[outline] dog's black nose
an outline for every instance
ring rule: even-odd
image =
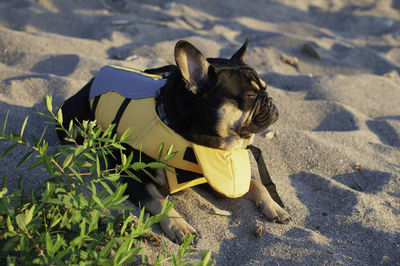
[[[264,106],[264,104],[270,106],[271,106],[273,101],[271,97],[268,97],[268,94],[264,94],[260,97],[263,97],[261,98],[261,102]]]

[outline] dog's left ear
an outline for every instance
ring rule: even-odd
[[[244,63],[244,60],[247,48],[249,42],[249,38],[247,38],[245,42],[242,46],[230,59],[230,61],[240,63]]]
[[[205,57],[201,53],[198,49],[188,42],[183,40],[179,40],[175,47],[175,60],[178,67],[182,76],[186,83],[187,88],[193,93],[196,94],[201,90],[201,85],[207,81],[208,77],[208,72],[210,65]]]

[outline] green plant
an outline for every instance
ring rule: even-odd
[[[113,131],[113,125],[103,131],[93,122],[84,122],[77,127],[71,122],[68,129],[62,126],[63,120],[61,110],[54,113],[52,107],[52,97],[46,96],[45,103],[49,114],[41,114],[51,120],[50,124],[55,124],[58,130],[64,131],[71,145],[60,145],[55,154],[49,154],[48,144],[44,138],[46,128],[39,138],[33,136],[30,143],[23,135],[29,117],[24,120],[19,133],[6,133],[8,112],[6,116],[0,139],[11,144],[0,156],[2,159],[18,146],[24,146],[28,151],[15,166],[19,167],[31,159],[29,169],[40,167],[45,170],[47,178],[43,186],[38,188],[27,195],[22,186],[21,178],[17,189],[11,192],[7,190],[5,176],[0,192],[0,264],[45,264],[120,265],[147,261],[141,246],[142,239],[155,239],[151,232],[151,226],[166,217],[168,212],[175,204],[167,200],[160,214],[153,216],[146,215],[143,208],[138,219],[130,213],[131,208],[123,202],[129,197],[124,194],[127,184],[118,182],[121,177],[133,178],[140,182],[139,178],[134,174],[138,171],[149,173],[146,169],[166,166],[160,159],[168,160],[173,157],[172,146],[163,156],[163,146],[161,146],[158,161],[146,164],[140,161],[133,162],[133,154],[125,156],[123,144],[132,132],[128,129],[118,140]],[[184,260],[184,255],[196,251],[188,248],[194,237],[188,235],[176,253],[169,255],[167,250],[156,258],[155,264],[169,262],[173,265],[183,265],[189,262]],[[120,151],[122,163],[112,168],[108,164],[107,157],[116,151]],[[210,265],[210,251],[206,251],[198,265]],[[82,136],[83,144],[78,144],[76,136]]]

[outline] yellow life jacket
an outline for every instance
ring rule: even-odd
[[[148,156],[157,160],[160,146],[163,142],[165,146],[173,145],[174,150],[178,151],[175,157],[166,162],[170,170],[166,173],[171,194],[190,187],[207,182],[216,191],[230,198],[240,197],[248,192],[251,178],[251,170],[248,152],[246,149],[227,150],[215,149],[195,144],[185,139],[163,123],[157,115],[155,97],[149,97],[134,99],[126,98],[114,87],[107,92],[98,95],[95,105],[94,116],[98,124],[105,130],[113,122],[116,116],[120,116],[116,131],[119,138],[129,127],[134,129],[127,143],[133,148],[139,150]],[[116,70],[138,74],[138,70],[133,70],[126,68],[115,68],[109,73],[102,73],[103,68],[93,82],[91,89],[96,91],[96,80],[100,74],[102,79],[110,73]],[[136,85],[131,83],[125,83],[126,90],[134,90]],[[186,177],[187,172],[195,173],[195,178]],[[155,78],[151,74],[139,73],[147,78]],[[90,103],[92,109],[96,98],[91,98]],[[108,77],[113,79],[112,75]]]

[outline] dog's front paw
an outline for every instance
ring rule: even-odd
[[[275,201],[271,200],[261,200],[260,202],[256,203],[258,207],[268,220],[275,223],[280,223],[285,224],[289,223],[292,219],[289,213],[278,205]]]
[[[273,200],[268,191],[263,184],[253,179],[251,181],[249,192],[245,195],[249,198],[255,202],[257,206],[270,222],[279,223],[285,224],[289,223],[292,219],[289,213],[281,207]]]
[[[169,239],[174,242],[178,244],[182,243],[184,239],[186,234],[191,234],[197,237],[199,236],[195,229],[189,224],[181,217],[177,217],[175,218],[167,218],[161,221],[160,224],[162,229]]]

